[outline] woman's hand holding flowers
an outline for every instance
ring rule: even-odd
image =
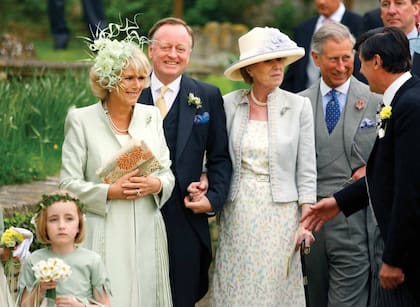
[[[40,282],[39,285],[41,295],[45,296],[47,290],[54,289],[57,287],[57,281],[46,281],[44,282]]]

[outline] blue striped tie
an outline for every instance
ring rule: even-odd
[[[337,92],[334,88],[327,94],[330,96],[330,100],[328,102],[326,106],[326,110],[325,119],[328,132],[331,134],[331,133],[336,125],[340,117],[340,109],[339,102],[337,96]]]

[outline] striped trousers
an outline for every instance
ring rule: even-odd
[[[367,210],[368,236],[369,250],[372,276],[371,277],[370,300],[369,307],[419,307],[415,300],[406,283],[401,284],[399,287],[391,290],[383,289],[380,285],[379,274],[382,264],[382,255],[384,247],[384,243],[379,228],[373,220],[371,210]],[[419,292],[420,290],[420,284],[419,286]]]

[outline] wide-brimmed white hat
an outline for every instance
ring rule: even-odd
[[[281,32],[277,28],[265,27],[255,27],[247,33],[242,36],[238,39],[240,55],[239,60],[227,67],[224,74],[228,79],[238,81],[243,79],[240,73],[240,69],[249,65],[260,62],[272,59],[281,58],[285,58],[285,65],[291,64],[304,56],[305,52],[304,48],[298,47],[296,43],[290,39],[287,35]]]

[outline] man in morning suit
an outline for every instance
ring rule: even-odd
[[[366,176],[328,198],[323,199],[311,208],[308,214],[302,215],[302,220],[308,228],[319,230],[325,222],[333,218],[341,211],[348,216],[369,205],[373,211],[373,217],[380,230],[380,236],[375,244],[380,247],[378,259],[380,287],[372,306],[420,306],[420,262],[418,261],[420,249],[418,242],[420,231],[418,225],[420,218],[420,129],[420,79],[410,73],[411,61],[408,38],[402,31],[395,27],[373,29],[361,36],[357,44],[361,65],[361,72],[367,79],[372,92],[383,94],[383,105],[378,116],[378,135],[367,163]]]
[[[312,85],[315,81],[319,79],[319,70],[314,64],[310,55],[311,47],[311,40],[314,33],[324,24],[332,21],[341,23],[347,26],[352,34],[357,37],[361,31],[362,17],[346,9],[341,0],[314,0],[315,5],[319,15],[308,19],[297,26],[294,32],[294,40],[299,46],[304,48],[306,52],[304,57],[290,65],[287,70],[281,88],[295,93],[306,89]]]
[[[353,180],[357,180],[365,175],[365,165],[376,138],[376,111],[382,97],[371,92],[366,84],[359,81],[353,76],[354,54],[353,46],[356,40],[345,25],[333,22],[322,26],[313,36],[311,53],[316,66],[320,68],[321,78],[308,89],[299,94],[310,99],[313,107],[317,160],[317,190],[318,200],[329,196]],[[308,282],[309,306],[367,306],[368,302],[370,269],[366,222],[366,210],[361,210],[348,218],[341,214],[335,219],[330,221],[318,232],[314,234],[316,240],[311,246],[311,252],[304,258]],[[338,103],[336,116],[330,114],[335,110],[331,103]]]
[[[139,103],[157,104],[164,118],[164,131],[172,162],[172,168],[176,181],[172,195],[162,210],[168,238],[171,288],[174,307],[191,307],[206,294],[208,287],[208,271],[212,258],[212,253],[208,222],[208,213],[217,213],[224,204],[229,189],[232,167],[229,156],[223,99],[218,88],[188,77],[184,72],[188,64],[193,46],[193,34],[191,28],[182,20],[173,17],[160,20],[149,30],[149,56],[153,63],[153,71],[151,77],[151,86],[143,91],[139,99]],[[204,197],[197,199],[191,198],[187,191],[193,182],[196,188],[207,189],[207,184],[199,181],[203,169],[204,160],[208,182],[208,189]],[[163,88],[167,91],[163,92],[164,101],[160,97]]]

